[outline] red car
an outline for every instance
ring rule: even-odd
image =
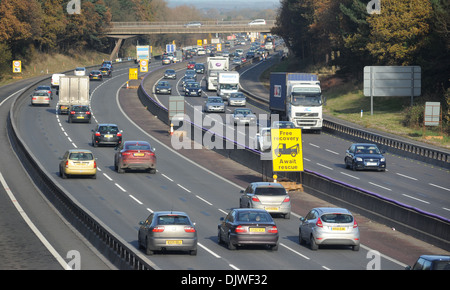
[[[149,142],[143,141],[126,141],[119,147],[120,151],[116,152],[114,162],[115,169],[119,173],[123,173],[127,170],[143,170],[148,171],[153,174],[156,173],[156,156],[154,152],[154,148],[150,146]]]
[[[190,61],[187,65],[187,69],[194,69],[196,62],[192,61]]]

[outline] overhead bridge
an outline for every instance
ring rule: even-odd
[[[107,37],[124,38],[140,35],[157,34],[177,34],[228,33],[262,32],[269,33],[275,24],[275,20],[266,20],[266,25],[249,25],[249,21],[201,21],[201,25],[190,25],[185,22],[111,22],[112,25],[106,32]]]

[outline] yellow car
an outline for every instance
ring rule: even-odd
[[[71,175],[89,175],[94,179],[96,178],[97,166],[94,155],[90,150],[80,149],[71,149],[66,152],[61,160],[59,168],[60,176],[64,179]]]

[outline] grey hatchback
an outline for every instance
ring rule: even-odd
[[[171,251],[187,251],[192,255],[197,255],[197,232],[192,222],[186,213],[177,211],[159,211],[151,213],[145,221],[141,221],[138,233],[138,242],[139,248],[144,248],[147,255],[152,255],[156,251],[164,250]]]
[[[69,110],[68,119],[68,123],[77,122],[84,122],[91,123],[91,112],[89,106],[85,105],[73,105]]]
[[[330,208],[324,207],[322,208],[314,208],[304,217],[300,217],[299,234],[299,243],[304,245],[305,241],[309,242],[311,250],[317,250],[319,245],[350,245],[354,251],[358,251],[360,247],[360,235],[358,226],[352,214],[347,209],[341,208]]]
[[[239,192],[242,194],[240,198],[239,204],[241,208],[252,208],[263,209],[267,211],[272,214],[279,214],[283,215],[285,219],[290,219],[291,207],[290,198],[285,189],[282,185],[278,183],[266,182],[253,182],[248,185],[246,189]]]

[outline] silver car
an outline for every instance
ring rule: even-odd
[[[246,104],[246,99],[245,95],[241,92],[234,92],[236,93],[231,93],[229,97],[228,98],[228,105],[231,106],[245,106]]]
[[[341,208],[313,208],[306,216],[300,218],[299,233],[299,243],[303,244],[307,241],[310,245],[311,250],[317,250],[320,245],[346,245],[351,246],[354,251],[358,251],[360,247],[360,235],[358,226],[352,214],[347,209]]]
[[[251,208],[264,209],[268,212],[272,214],[282,214],[286,220],[290,218],[291,208],[290,198],[285,189],[282,185],[278,183],[266,182],[253,182],[248,185],[246,189],[241,191],[240,204],[239,202],[241,208]]]
[[[50,106],[50,103],[51,95],[48,90],[37,90],[36,92],[35,90],[31,96],[31,105],[45,105]]]
[[[204,112],[225,112],[225,105],[221,97],[208,97],[204,107]]]
[[[256,116],[250,109],[246,108],[237,108],[239,109],[235,109],[234,113],[232,115],[232,120],[234,125],[244,124],[245,125],[252,125],[256,124],[257,119]]]
[[[145,221],[141,221],[138,233],[138,242],[139,248],[144,248],[147,255],[152,255],[156,251],[166,250],[167,251],[187,251],[192,255],[197,255],[197,232],[192,222],[186,213],[177,211],[160,211],[151,213]]]
[[[260,129],[259,133],[257,133],[254,139],[254,148],[262,152],[267,151],[271,149],[271,128],[269,127],[265,127]]]

